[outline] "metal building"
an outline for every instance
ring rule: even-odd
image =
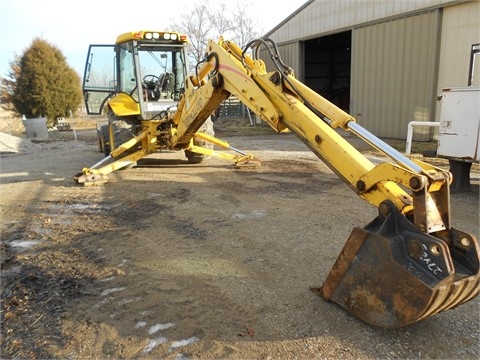
[[[283,61],[294,69],[296,77],[313,89],[351,114],[366,128],[379,137],[405,139],[409,121],[438,121],[440,108],[437,99],[443,87],[467,86],[472,45],[480,43],[480,1],[420,0],[310,0],[273,29],[265,35],[277,43]],[[414,140],[432,140],[431,128],[418,128]],[[266,62],[268,71],[274,70],[265,49],[260,49],[260,57]]]

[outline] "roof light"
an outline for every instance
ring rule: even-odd
[[[160,38],[160,34],[158,32],[154,32],[156,33],[153,33],[153,39],[158,40]]]
[[[170,40],[171,36],[171,34],[169,33],[164,33],[163,36],[165,40]]]
[[[145,33],[144,38],[145,36],[145,39],[151,40],[153,36],[152,33]]]
[[[177,35],[175,34],[171,34],[171,40],[177,40]]]

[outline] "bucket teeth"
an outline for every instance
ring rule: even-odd
[[[384,328],[400,328],[445,310],[453,308],[476,297],[480,293],[479,277],[479,242],[472,236],[451,228],[448,242],[421,232],[394,208],[386,217],[378,217],[364,229],[354,228],[322,287],[312,290],[323,298],[336,303],[361,320],[371,325]]]

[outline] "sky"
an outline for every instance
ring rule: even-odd
[[[172,1],[156,0],[126,2],[114,0],[0,0],[0,77],[6,77],[10,69],[9,63],[14,60],[16,54],[21,56],[36,37],[40,38],[59,48],[66,58],[67,63],[82,76],[89,44],[113,44],[118,34],[144,29],[173,30],[166,28],[171,22],[179,20],[181,12],[188,12],[189,6],[195,3],[195,0],[176,0]],[[262,25],[264,33],[272,29],[304,4],[308,0],[290,0],[283,2],[276,0],[224,0],[226,4],[244,3],[246,12]],[[208,4],[215,6],[216,0],[209,0]],[[135,8],[135,4],[139,4],[139,8]],[[236,4],[231,10],[236,10]]]

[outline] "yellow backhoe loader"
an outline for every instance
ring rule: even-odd
[[[212,144],[232,150],[228,143],[216,139],[208,129],[211,115],[225,99],[233,95],[277,131],[292,131],[360,197],[378,209],[378,216],[366,226],[353,229],[323,285],[312,290],[325,299],[336,303],[364,322],[381,328],[396,328],[403,327],[471,300],[479,294],[479,242],[474,236],[453,228],[450,219],[450,186],[452,178],[449,172],[401,154],[360,126],[355,119],[296,79],[291,69],[282,62],[275,43],[267,38],[252,41],[242,49],[232,42],[221,39],[209,42],[204,61],[197,65],[195,75],[187,75],[187,36],[173,32],[139,31],[120,35],[115,45],[91,45],[87,60],[83,88],[88,111],[99,114],[104,110],[109,116],[108,124],[99,129],[99,148],[107,154],[106,158],[75,176],[77,183],[88,185],[107,182],[107,173],[129,166],[148,154],[165,150],[183,150],[190,162],[199,162],[204,155],[219,156],[231,160],[240,166],[259,165],[257,159],[235,148],[237,155],[214,151]],[[338,130],[353,133],[392,160],[374,164],[341,136]],[[276,69],[267,73],[265,63],[256,56],[261,47],[267,48]],[[111,77],[94,71],[93,63],[103,58],[112,71]]]

